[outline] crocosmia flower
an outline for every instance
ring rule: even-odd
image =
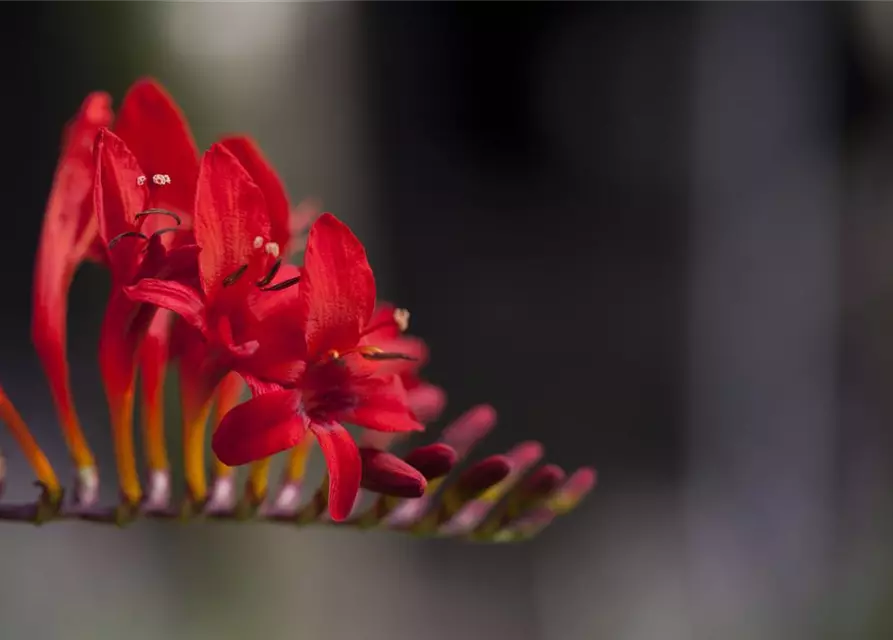
[[[78,266],[89,257],[96,257],[95,244],[98,226],[92,209],[92,191],[95,168],[94,164],[93,143],[100,128],[108,126],[112,121],[111,99],[106,93],[94,93],[87,97],[78,113],[66,129],[60,158],[46,208],[36,259],[33,289],[32,339],[48,380],[50,390],[58,411],[61,426],[76,466],[92,490],[96,486],[94,460],[82,431],[71,390],[67,357],[67,332],[66,327],[69,289]]]
[[[375,283],[363,246],[343,223],[326,213],[311,228],[295,304],[283,308],[280,314],[293,319],[299,331],[296,342],[302,346],[296,377],[283,383],[286,388],[269,390],[232,410],[223,420],[213,438],[214,453],[226,464],[241,464],[297,446],[309,432],[317,439],[327,461],[330,477],[329,505],[333,519],[341,520],[348,516],[361,483],[362,467],[359,449],[343,424],[348,423],[383,432],[410,432],[424,429],[411,413],[398,371],[389,366],[395,361],[415,359],[411,354],[387,351],[368,342],[367,336],[381,330],[378,323],[372,324],[375,301]],[[405,329],[406,312],[392,311],[389,323]]]
[[[45,214],[35,269],[32,335],[77,473],[70,495],[8,393],[0,388],[0,416],[35,475],[41,493],[27,504],[0,503],[0,520],[41,524],[66,519],[125,525],[138,517],[171,520],[194,518],[267,521],[296,526],[313,523],[493,542],[524,541],[572,510],[595,485],[595,471],[587,466],[570,474],[552,464],[541,464],[545,448],[533,440],[466,464],[466,457],[496,425],[496,411],[488,405],[472,407],[434,437],[399,455],[390,446],[425,431],[445,409],[446,393],[423,376],[429,353],[424,340],[408,334],[409,311],[376,298],[376,283],[362,243],[335,215],[322,213],[312,197],[293,207],[280,178],[257,144],[245,137],[227,136],[201,154],[177,105],[156,81],[140,80],[128,91],[115,120],[107,94],[91,94],[68,126]],[[67,292],[77,267],[87,259],[108,269],[112,287],[100,330],[98,360],[108,402],[120,495],[117,504],[100,505],[98,468],[78,422],[66,353]],[[167,455],[164,379],[171,368],[179,369],[180,451]],[[305,487],[305,468],[318,446],[328,469],[319,487]],[[138,400],[143,430],[145,469],[135,456],[133,418]],[[205,430],[212,427],[212,485],[207,487]],[[286,455],[281,481],[270,480],[271,458]],[[170,459],[183,457],[183,487],[173,482]],[[0,451],[0,501],[8,466]],[[251,465],[242,487],[232,467]],[[142,385],[139,399],[135,383],[139,370]]]

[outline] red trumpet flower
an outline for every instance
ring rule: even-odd
[[[155,307],[134,304],[123,292],[123,288],[146,277],[187,278],[194,273],[198,248],[187,234],[168,234],[189,227],[198,166],[198,151],[180,111],[167,94],[155,82],[143,81],[135,85],[124,100],[114,133],[102,129],[95,144],[96,169],[93,204],[98,221],[104,259],[112,274],[112,291],[103,322],[100,339],[100,366],[109,405],[122,493],[131,504],[136,504],[142,495],[133,457],[133,422],[134,382],[138,348],[155,314]],[[146,365],[155,368],[164,363],[156,360]]]
[[[202,160],[195,200],[194,235],[202,250],[198,257],[199,287],[172,280],[145,277],[126,289],[132,304],[147,303],[175,311],[192,328],[194,335],[181,357],[184,429],[190,490],[194,500],[203,501],[206,492],[202,449],[204,426],[214,391],[229,371],[261,376],[278,373],[287,379],[300,353],[290,330],[274,312],[295,296],[287,289],[299,281],[296,268],[281,264],[280,247],[288,242],[288,206],[270,209],[267,204],[278,180],[266,182],[266,191],[258,185],[237,157],[229,150],[230,142],[215,144],[207,151]],[[259,176],[265,176],[262,165],[255,161],[249,163]],[[241,144],[238,148],[243,158],[250,158],[250,147]]]
[[[406,336],[409,312],[376,301],[375,281],[362,244],[344,224],[309,200],[292,210],[281,181],[253,141],[231,137],[211,147],[201,160],[181,112],[155,82],[143,79],[128,92],[113,130],[109,96],[92,94],[68,128],[48,205],[35,270],[33,336],[78,474],[73,503],[26,422],[0,388],[0,416],[43,489],[37,500],[16,504],[0,501],[0,521],[43,523],[65,519],[124,525],[139,517],[163,520],[201,515],[205,519],[272,521],[294,525],[332,523],[357,529],[378,528],[487,541],[522,541],[574,507],[595,482],[594,472],[586,467],[566,479],[562,469],[549,464],[525,477],[543,453],[539,443],[527,442],[472,465],[451,482],[450,472],[494,425],[496,413],[487,405],[478,406],[450,425],[436,443],[418,446],[402,457],[386,450],[394,439],[423,429],[422,423],[435,418],[444,404],[444,392],[418,377],[428,351],[422,340]],[[90,258],[110,269],[112,289],[101,328],[99,362],[110,410],[121,498],[112,505],[98,505],[99,475],[78,423],[69,385],[65,322],[68,290],[77,265]],[[172,359],[178,367],[183,420],[182,449],[187,504],[172,504],[171,494],[180,492],[170,473],[164,430],[165,375]],[[132,423],[137,362],[141,369],[145,455],[150,474],[146,501],[137,471]],[[321,485],[308,496],[304,472],[316,438],[329,469]],[[217,456],[212,492],[207,492],[204,461],[205,425],[216,395],[213,448]],[[290,448],[279,486],[270,483],[271,456]],[[244,486],[229,465],[252,464]],[[0,499],[9,469],[0,451]],[[365,429],[359,446],[347,430],[351,426]],[[239,405],[246,386],[255,397]],[[351,516],[357,502],[369,506]]]
[[[94,168],[93,143],[100,128],[110,125],[112,117],[110,97],[104,93],[92,93],[84,102],[79,112],[67,128],[42,227],[35,268],[33,291],[32,339],[48,380],[68,447],[80,475],[95,478],[94,460],[83,434],[71,393],[67,355],[67,337],[66,324],[69,288],[77,268],[89,255],[97,234],[97,227],[92,205],[92,192]]]
[[[380,328],[371,324],[375,297],[375,282],[362,245],[346,226],[330,214],[325,214],[314,223],[309,235],[301,281],[293,311],[280,314],[293,319],[301,330],[295,338],[302,346],[301,360],[303,365],[294,380],[284,382],[287,388],[268,391],[235,408],[224,418],[213,438],[213,450],[225,464],[238,465],[286,450],[302,442],[308,430],[316,437],[326,458],[330,476],[329,508],[334,520],[344,520],[349,514],[361,483],[361,458],[356,444],[341,423],[346,422],[377,431],[396,432],[423,430],[408,409],[405,390],[390,365],[411,356],[368,344],[366,337]]]

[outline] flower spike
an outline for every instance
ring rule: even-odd
[[[595,471],[584,467],[567,478],[559,467],[540,463],[544,447],[529,441],[454,471],[496,424],[496,412],[488,405],[475,406],[446,428],[436,441],[417,445],[404,456],[388,449],[422,431],[444,411],[446,392],[421,376],[429,354],[426,342],[410,334],[410,311],[376,299],[376,283],[363,244],[343,222],[308,199],[293,208],[281,180],[258,146],[248,138],[231,135],[200,155],[182,113],[162,86],[145,78],[129,89],[114,123],[107,95],[91,94],[67,130],[48,204],[35,268],[32,337],[45,372],[76,473],[73,499],[66,504],[63,485],[21,416],[0,388],[0,415],[36,476],[41,493],[28,504],[2,503],[8,460],[0,452],[0,521],[40,524],[67,519],[124,526],[139,518],[176,522],[193,518],[373,529],[484,542],[524,541],[575,508],[595,483]],[[66,351],[65,318],[69,285],[80,262],[99,261],[110,273],[111,289],[100,331],[98,362],[108,403],[120,498],[115,504],[99,505],[99,475],[74,410]],[[169,443],[165,434],[167,373],[177,368],[182,433]],[[323,482],[307,492],[305,471],[316,444],[326,466]],[[145,469],[137,462],[134,426],[138,397]],[[280,479],[271,483],[272,455],[288,453]],[[213,427],[211,465],[205,459],[207,422]],[[182,481],[170,469],[170,457],[183,460]],[[234,466],[250,465],[244,482]],[[173,503],[172,495],[186,495],[184,503]]]

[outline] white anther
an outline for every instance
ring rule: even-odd
[[[406,332],[409,326],[410,312],[406,309],[399,308],[401,309],[395,309],[393,315],[394,320],[398,327],[401,332]]]
[[[260,249],[264,244],[264,239],[260,236],[256,236],[253,241],[253,247],[256,249]]]
[[[169,175],[165,174],[155,174],[152,178],[154,183],[160,186],[172,183]]]
[[[147,179],[145,175],[141,175],[137,177],[137,184],[138,186],[142,186],[146,184]]]
[[[264,250],[267,254],[271,255],[275,258],[278,258],[280,253],[280,248],[278,243],[273,242],[269,242],[264,245]]]

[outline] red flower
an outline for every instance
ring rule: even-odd
[[[36,259],[33,290],[32,339],[48,380],[64,434],[76,466],[81,471],[94,469],[94,460],[82,432],[71,391],[67,358],[67,338],[66,323],[69,289],[76,269],[90,254],[97,232],[91,197],[94,171],[93,144],[99,129],[110,124],[112,117],[110,97],[104,93],[92,93],[84,102],[79,112],[68,126],[64,137],[61,155],[47,205]]]
[[[276,311],[296,301],[296,296],[289,289],[299,278],[295,267],[283,266],[279,257],[280,243],[288,240],[287,229],[280,235],[274,235],[264,194],[235,156],[221,144],[214,144],[203,157],[196,198],[195,239],[202,248],[198,261],[200,289],[179,281],[145,278],[126,288],[132,301],[149,303],[174,311],[204,338],[205,344],[199,348],[204,353],[205,383],[204,394],[208,399],[222,378],[232,369],[264,377],[266,372],[277,371],[276,364],[283,364],[282,374],[287,377],[301,353],[300,348]]]
[[[330,479],[329,507],[333,520],[344,520],[349,514],[361,483],[361,458],[356,444],[341,423],[346,422],[374,430],[396,432],[424,429],[410,413],[399,377],[389,370],[392,361],[406,358],[403,354],[385,352],[379,347],[367,344],[365,337],[379,328],[369,324],[373,314],[375,295],[374,280],[362,245],[346,226],[330,214],[325,214],[314,223],[309,235],[301,281],[293,312],[279,314],[292,319],[300,329],[299,335],[291,337],[302,343],[302,359],[305,365],[287,388],[268,391],[235,408],[224,419],[213,437],[213,450],[225,464],[238,465],[269,456],[297,445],[303,440],[308,430],[316,437],[326,458]]]
[[[452,483],[448,473],[492,427],[496,416],[490,406],[477,406],[445,430],[440,441],[398,456],[386,450],[392,440],[418,430],[441,411],[444,391],[419,379],[428,351],[422,340],[406,336],[409,313],[385,303],[375,306],[375,282],[362,245],[346,226],[308,200],[293,211],[281,181],[253,141],[231,137],[212,147],[201,160],[180,110],[158,84],[144,79],[129,90],[113,133],[108,95],[94,93],[68,128],[48,205],[35,272],[33,334],[78,472],[74,504],[68,504],[56,473],[24,420],[0,388],[0,423],[5,423],[44,490],[36,501],[0,505],[0,520],[40,523],[66,518],[123,525],[140,516],[162,520],[200,514],[211,519],[263,520],[304,524],[347,520],[362,489],[378,495],[369,508],[342,524],[359,529],[380,527],[433,535],[497,541],[526,539],[572,508],[595,483],[594,471],[585,467],[566,480],[563,470],[550,464],[521,479],[543,454],[539,443],[528,442],[472,465]],[[76,416],[69,386],[65,323],[68,289],[76,267],[86,258],[100,262],[111,271],[112,290],[101,329],[99,361],[110,409],[121,498],[115,505],[97,506],[99,477]],[[190,501],[180,507],[171,503],[174,485],[169,468],[164,429],[164,381],[171,357],[179,364],[184,474]],[[132,420],[137,360],[141,369],[145,453],[149,469],[147,499],[143,501],[134,450]],[[306,463],[315,437],[321,448],[329,471],[309,501],[302,501]],[[214,488],[207,500],[204,458],[206,422],[216,395],[213,447],[217,455]],[[278,486],[267,501],[272,454],[291,449]],[[231,466],[252,462],[243,490]],[[350,425],[365,428],[359,447],[347,430]],[[8,468],[0,452],[0,494]],[[238,405],[246,385],[255,397]],[[289,259],[302,257],[302,269],[288,264]]]
[[[281,264],[280,250],[289,240],[287,202],[278,179],[251,143],[240,139],[230,139],[211,147],[202,159],[195,198],[194,235],[202,250],[198,257],[198,287],[175,280],[141,278],[125,289],[132,304],[148,303],[175,311],[191,328],[192,336],[181,355],[181,393],[189,486],[193,500],[202,501],[206,493],[203,458],[204,427],[214,391],[230,370],[247,374],[275,371],[277,364],[288,375],[300,353],[288,329],[274,313],[281,305],[296,297],[287,288],[298,280],[296,268]],[[251,174],[229,148],[234,148],[255,173]]]
[[[391,303],[381,302],[377,306],[361,341],[365,345],[373,345],[380,348],[385,352],[406,354],[409,359],[394,359],[382,364],[378,374],[391,373],[398,375],[407,393],[407,400],[410,408],[417,419],[421,422],[430,422],[436,419],[442,411],[446,402],[446,395],[441,388],[424,381],[419,377],[419,371],[428,359],[428,348],[423,340],[403,334],[408,329],[409,315],[408,310],[395,308]]]
[[[185,278],[194,272],[198,249],[188,233],[169,234],[168,231],[186,229],[189,225],[198,167],[198,151],[181,112],[166,93],[154,82],[146,80],[135,84],[124,99],[114,132],[101,130],[95,147],[96,171],[93,193],[93,205],[98,220],[104,260],[112,273],[112,290],[100,334],[100,367],[109,404],[122,493],[134,505],[142,494],[136,471],[133,450],[133,404],[137,351],[155,314],[155,307],[135,304],[123,292],[123,288],[145,277]],[[156,358],[145,363],[156,369],[165,362]]]

